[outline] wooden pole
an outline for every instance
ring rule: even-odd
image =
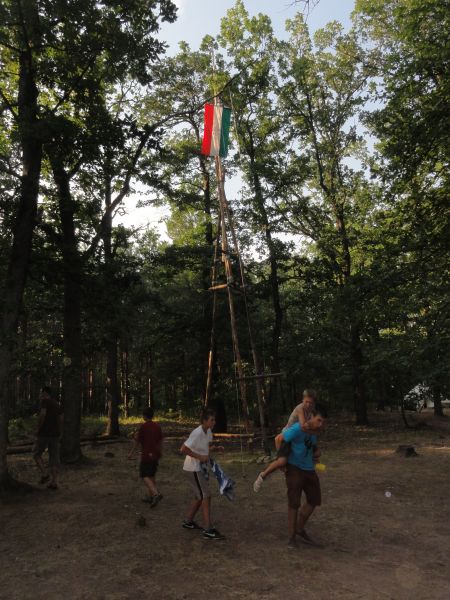
[[[234,252],[238,259],[241,282],[241,287],[244,298],[247,322],[255,373],[255,383],[260,421],[263,448],[266,453],[270,455],[270,450],[265,423],[266,402],[265,398],[262,374],[262,368],[256,348],[251,323],[246,294],[246,284],[244,271],[237,238],[224,188],[224,175],[221,163],[220,158],[216,156],[216,171],[219,164],[218,170],[221,176],[218,179],[220,190],[219,195],[221,200],[222,210],[222,219],[223,223],[222,227],[226,228],[225,219],[228,221],[234,247]],[[239,371],[239,384],[243,383],[245,380]],[[228,286],[228,292],[230,298],[231,291]],[[228,246],[226,256],[229,257]]]
[[[210,341],[210,348],[208,358],[208,366],[206,390],[204,403],[205,407],[209,405],[211,400],[213,369],[214,363],[216,318],[217,298],[216,290],[213,290],[212,315]],[[221,225],[221,212],[219,209],[219,214],[217,226],[217,233],[214,248],[214,256],[211,276],[212,284],[212,288],[216,288],[217,278],[217,269],[219,250],[219,245]]]
[[[237,370],[239,378],[239,385],[246,430],[249,428],[249,412],[247,400],[247,391],[245,382],[243,378],[244,374],[238,339],[237,324],[235,311],[233,293],[228,285],[227,289],[230,317],[233,346]],[[224,192],[223,172],[220,157],[216,156],[215,159],[216,175],[218,187],[219,205],[221,217],[221,246],[227,284],[233,283],[233,277],[231,264],[229,256],[228,242],[225,218],[225,204],[226,200]]]

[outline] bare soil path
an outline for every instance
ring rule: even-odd
[[[225,542],[204,540],[198,532],[183,530],[180,525],[189,496],[180,472],[182,463],[175,446],[167,447],[158,478],[165,498],[154,511],[141,502],[142,487],[138,478],[137,464],[126,460],[127,445],[123,444],[85,448],[89,464],[64,468],[58,493],[42,489],[26,495],[2,498],[0,509],[0,599],[5,600],[52,599],[85,600],[126,600],[130,599],[193,600],[197,598],[261,600],[320,600],[337,599],[448,600],[450,596],[449,562],[450,558],[450,434],[446,421],[420,431],[405,432],[400,426],[378,422],[376,427],[358,429],[342,424],[330,427],[323,439],[323,460],[328,469],[321,476],[324,504],[312,518],[308,533],[323,544],[323,549],[300,545],[298,550],[288,550],[286,543],[286,491],[282,473],[276,473],[257,495],[251,487],[260,467],[251,461],[257,454],[242,455],[234,446],[219,461],[237,482],[237,501],[232,503],[216,495],[212,501],[215,525],[228,536]],[[11,463],[19,479],[32,482],[38,479],[29,454],[11,457]],[[413,443],[420,456],[405,459],[394,453],[398,444]],[[145,518],[146,526],[137,524],[140,516]]]

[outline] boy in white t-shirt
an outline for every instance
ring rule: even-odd
[[[183,522],[182,526],[187,529],[202,529],[194,520],[197,511],[202,508],[204,526],[203,531],[203,537],[211,539],[225,539],[225,537],[216,529],[211,526],[210,516],[211,500],[211,495],[208,481],[205,477],[201,468],[201,464],[209,461],[209,453],[213,439],[212,429],[215,424],[215,413],[209,409],[204,409],[201,416],[201,424],[191,432],[190,436],[182,446],[180,450],[182,454],[186,455],[183,467],[183,471],[194,493],[194,499],[189,507],[186,518]],[[219,446],[213,448],[217,451],[223,451],[223,447]]]

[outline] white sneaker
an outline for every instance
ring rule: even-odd
[[[263,479],[262,474],[261,472],[256,479],[253,486],[254,492],[259,492],[262,485],[264,481],[264,477]]]

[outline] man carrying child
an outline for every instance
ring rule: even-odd
[[[316,405],[308,422],[307,429],[296,423],[282,433],[283,441],[290,444],[290,452],[287,460],[286,473],[286,480],[288,500],[288,519],[289,547],[296,547],[296,535],[304,542],[312,544],[314,543],[305,530],[305,526],[317,506],[321,505],[321,493],[320,482],[315,470],[315,464],[321,455],[317,445],[317,433],[323,428],[327,415],[326,408]],[[301,497],[303,491],[306,497],[306,502],[301,506]]]

